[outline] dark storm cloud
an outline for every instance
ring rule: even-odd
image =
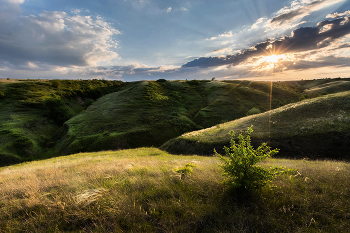
[[[183,65],[182,67],[209,67],[227,65],[237,65],[251,57],[273,54],[280,54],[290,52],[298,52],[319,49],[327,46],[333,41],[350,33],[350,22],[348,17],[344,17],[333,20],[326,20],[321,22],[315,27],[305,27],[299,28],[293,31],[290,37],[287,36],[279,40],[268,40],[258,44],[253,47],[238,54],[218,57],[202,57],[189,62]],[[322,30],[324,26],[328,26],[326,30]]]

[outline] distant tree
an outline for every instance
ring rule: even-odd
[[[158,79],[157,82],[162,83],[166,82],[168,80],[164,79]]]
[[[61,87],[61,82],[60,81],[55,79],[56,80],[51,80],[51,86],[58,89]]]

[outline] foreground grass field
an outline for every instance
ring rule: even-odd
[[[141,148],[139,149],[78,154],[0,168],[0,232],[346,232],[350,227],[350,165],[344,162],[270,159],[260,165],[265,166],[284,166],[297,169],[296,174],[279,176],[273,183],[271,188],[267,188],[255,193],[237,193],[221,184],[222,178],[217,164],[220,160],[216,157],[186,156],[172,155],[154,148]],[[181,178],[178,173],[174,172],[174,168],[182,168],[188,163],[196,164],[192,174]]]

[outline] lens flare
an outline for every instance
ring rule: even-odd
[[[269,63],[276,63],[284,59],[284,55],[282,54],[280,55],[272,55],[264,57],[264,61],[265,61]]]

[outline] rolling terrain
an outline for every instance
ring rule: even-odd
[[[55,135],[65,121],[78,114],[96,99],[108,93],[114,92],[120,89],[122,85],[120,81],[109,82],[94,80],[90,81],[54,80],[49,81],[37,80],[3,80],[0,85],[0,165],[12,164],[37,159],[54,156],[50,150],[55,143],[54,138]]]
[[[269,142],[270,147],[282,149],[278,156],[293,158],[308,158],[349,159],[348,152],[350,148],[349,144],[350,136],[350,91],[345,91],[334,94],[330,94],[311,99],[304,100],[296,103],[289,104],[271,111],[241,118],[233,121],[221,124],[205,129],[184,134],[163,144],[160,148],[176,154],[192,154],[213,155],[213,148],[217,148],[223,153],[222,147],[229,144],[230,137],[228,133],[232,130],[238,134],[253,124],[253,129],[252,140],[257,144],[264,142]]]
[[[213,126],[220,123],[237,119],[250,114],[251,110],[262,112],[269,110],[269,104],[270,83],[266,82],[234,81],[170,81],[162,80],[154,81],[132,82],[88,80],[53,80],[49,81],[37,80],[24,80],[18,81],[6,80],[0,83],[0,141],[0,164],[4,165],[86,151],[98,151],[112,149],[136,148],[142,146],[160,146],[168,140],[184,133]],[[304,92],[303,85],[312,81],[274,83],[272,109],[310,96]]]
[[[100,150],[134,148],[145,146],[153,146],[158,147],[168,140],[184,133],[212,126],[222,122],[233,120],[246,116],[250,109],[255,108],[265,112],[269,107],[268,83],[234,82],[220,82],[198,81],[194,80],[188,82],[180,81],[168,82],[170,81],[155,82],[147,81],[138,83],[130,88],[104,96],[96,101],[82,113],[65,122],[62,139],[57,142],[61,154],[67,154],[85,151],[96,151]],[[289,102],[294,102],[298,100],[302,89],[295,84],[277,83],[274,92],[276,96],[273,103],[273,108]]]
[[[325,79],[306,81],[273,83],[273,110],[269,111],[270,83],[264,82],[231,81],[227,82],[192,81],[149,81],[128,83],[101,81],[21,81],[0,83],[0,141],[1,166],[0,171],[0,232],[247,232],[346,232],[349,228],[350,195],[349,188],[349,163],[333,159],[348,159],[350,127],[350,92],[347,88],[348,79]],[[278,175],[268,186],[256,191],[241,193],[225,185],[218,165],[219,157],[197,155],[212,155],[214,148],[221,153],[224,145],[229,145],[229,131],[234,130],[237,134],[253,124],[252,144],[257,145],[264,141],[281,150],[277,155],[258,164],[263,167],[280,166],[292,169],[290,173]],[[189,163],[194,165],[191,172],[184,175],[178,172]],[[149,145],[160,146],[160,149],[143,147],[135,149],[115,150]],[[73,154],[80,151],[100,151],[85,153]]]

